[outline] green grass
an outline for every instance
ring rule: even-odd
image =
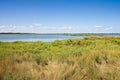
[[[120,80],[119,75],[120,77],[120,37],[102,37],[104,38],[98,37],[100,38],[92,37],[91,38],[77,39],[61,40],[57,40],[53,42],[23,42],[19,41],[13,42],[0,42],[0,80]]]

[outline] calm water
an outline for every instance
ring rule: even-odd
[[[43,41],[47,42],[57,40],[69,39],[76,38],[84,38],[81,36],[72,36],[62,35],[58,34],[60,35],[54,34],[0,34],[0,41],[7,42],[20,41]]]
[[[73,36],[58,34],[60,35],[56,34],[0,34],[0,41],[7,42],[20,41],[41,41],[48,42],[56,40],[70,39],[77,38],[85,38],[82,36]],[[105,36],[120,36],[120,34],[119,33],[116,33],[112,34],[102,34]]]

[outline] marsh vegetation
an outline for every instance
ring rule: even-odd
[[[13,42],[0,42],[0,80],[120,80],[120,37],[94,37],[90,37],[92,38],[77,39],[61,40],[57,40],[53,42],[40,42],[42,41],[34,42],[23,42],[19,41]]]

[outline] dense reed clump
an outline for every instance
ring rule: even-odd
[[[0,42],[0,80],[120,80],[120,37],[105,37],[101,38],[91,37],[92,38],[77,39],[61,40],[57,40],[53,42],[23,42],[19,41],[13,42]]]

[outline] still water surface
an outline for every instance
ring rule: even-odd
[[[74,36],[59,34],[0,34],[0,41],[7,42],[21,41],[40,41],[49,42],[57,40],[71,39],[78,38],[84,38],[84,36]],[[120,33],[117,33],[109,34],[106,33],[102,35],[107,36],[120,36]]]
[[[83,36],[71,36],[59,34],[60,35],[56,34],[0,34],[0,41],[7,42],[20,41],[41,41],[48,42],[56,40],[70,39],[77,38],[83,38]]]

